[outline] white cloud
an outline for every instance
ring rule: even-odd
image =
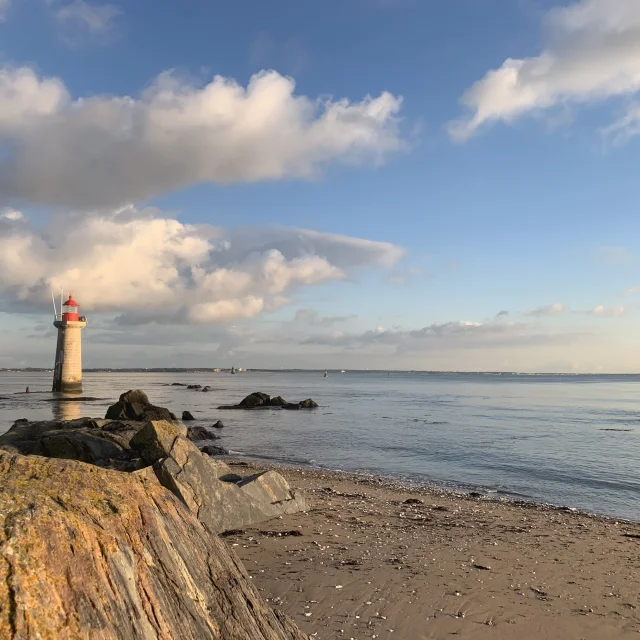
[[[139,98],[96,96],[73,100],[60,79],[39,77],[29,68],[0,70],[0,199],[21,198],[37,204],[66,205],[81,209],[108,208],[139,201],[197,183],[212,182],[218,184],[316,177],[329,162],[349,164],[378,163],[403,146],[396,122],[402,100],[387,92],[352,103],[347,100],[314,99],[294,95],[295,82],[272,71],[254,75],[245,89],[231,79],[218,76],[202,87],[183,82],[170,73],[161,74]]]
[[[620,305],[615,306],[611,307],[606,307],[602,305],[599,305],[590,310],[587,314],[600,317],[619,317],[625,315],[626,311],[625,307]]]
[[[624,115],[609,126],[602,129],[603,136],[607,139],[611,140],[613,144],[618,145],[624,144],[634,137],[640,134],[640,104],[634,103],[628,107]]]
[[[523,315],[531,317],[537,317],[554,316],[561,315],[565,313],[566,309],[565,305],[561,303],[556,303],[541,307],[525,312]]]
[[[102,43],[109,39],[114,32],[117,18],[121,15],[121,9],[111,4],[91,4],[83,0],[74,0],[69,3],[54,9],[53,16],[60,30],[61,37],[68,43],[74,46]]]
[[[24,219],[24,216],[22,212],[13,209],[5,208],[0,214],[0,220],[4,220],[10,222],[14,222],[19,221]]]
[[[207,324],[252,317],[287,303],[287,295],[299,288],[347,278],[353,269],[389,266],[402,257],[402,249],[394,245],[301,229],[266,229],[253,235],[219,229],[206,225],[188,225],[160,215],[154,210],[139,210],[130,206],[110,214],[70,214],[57,216],[44,228],[33,227],[17,212],[5,212],[0,220],[0,295],[29,307],[47,302],[50,289],[74,290],[85,311],[122,314],[122,321],[132,324],[157,323]]]
[[[464,141],[474,135],[481,126],[496,121],[511,122],[524,115],[540,110],[573,102],[591,102],[617,96],[631,95],[640,90],[640,3],[636,0],[581,0],[568,6],[555,8],[547,14],[546,23],[549,30],[549,45],[538,56],[520,59],[508,58],[499,69],[492,70],[465,92],[461,101],[470,111],[469,115],[449,124],[449,132],[456,141]]]

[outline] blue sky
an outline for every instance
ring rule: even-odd
[[[91,321],[85,333],[85,362],[92,366],[285,366],[493,370],[640,371],[635,355],[638,275],[637,161],[640,127],[640,3],[635,0],[518,1],[508,0],[353,0],[288,3],[139,0],[134,3],[72,0],[0,0],[0,250],[0,301],[0,366],[49,365],[53,350],[47,303],[51,289],[73,289]]]

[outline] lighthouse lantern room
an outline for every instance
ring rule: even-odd
[[[73,299],[73,293],[70,293],[68,300],[63,304],[62,309],[62,320],[71,321],[78,321],[79,319],[78,309],[79,307],[78,303]]]
[[[79,306],[73,297],[73,293],[70,293],[68,299],[62,303],[61,315],[57,314],[54,301],[54,325],[58,330],[57,344],[54,369],[53,392],[81,392],[82,386],[81,330],[87,325],[86,317],[79,315]]]

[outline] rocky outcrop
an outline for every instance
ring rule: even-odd
[[[29,422],[25,420],[19,420],[4,434],[0,436],[0,447],[4,449],[8,448],[26,455],[36,455],[56,458],[73,459],[101,466],[106,466],[124,470],[134,470],[140,466],[137,453],[131,450],[130,441],[145,423],[132,421],[117,421],[98,419],[82,418],[77,420]]]
[[[186,482],[182,501],[158,483],[151,468],[129,474],[105,469],[75,461],[23,456],[0,451],[0,638],[99,638],[103,640],[191,639],[206,640],[302,640],[307,637],[288,618],[266,606],[234,553],[197,517],[196,500],[202,497],[198,490],[189,495]],[[177,430],[173,439],[190,444]],[[169,449],[178,456],[176,446]]]
[[[188,411],[186,410],[182,412],[182,420],[185,421],[191,421],[195,420],[194,416]]]
[[[130,390],[121,395],[118,402],[110,407],[106,412],[105,419],[116,420],[130,420],[137,421],[160,420],[177,420],[176,416],[167,409],[161,407],[157,407],[151,404],[145,392],[140,390]]]
[[[185,503],[211,532],[219,532],[260,522],[282,514],[306,509],[304,500],[289,489],[282,477],[286,491],[265,489],[267,479],[280,485],[280,481],[269,475],[257,483],[258,477],[243,478],[233,477],[228,466],[210,456],[229,455],[225,448],[209,444],[203,446],[203,454],[190,440],[204,434],[208,440],[219,438],[200,426],[188,428],[179,421],[122,421],[85,419],[63,422],[16,422],[8,432],[0,437],[0,448],[24,454],[78,460],[98,466],[131,473],[149,466],[159,481]],[[142,404],[145,397],[129,395],[126,401]]]
[[[182,500],[206,528],[214,534],[247,526],[281,515],[306,510],[304,499],[291,490],[284,478],[275,472],[269,472],[248,477],[239,482],[227,482],[224,478],[232,475],[229,467],[221,461],[212,459],[200,452],[171,422],[150,422],[132,439],[131,446],[137,448],[144,460],[153,464],[153,468],[160,482]]]
[[[254,392],[243,399],[239,404],[219,406],[218,409],[225,410],[244,410],[267,409],[283,409],[287,410],[310,409],[317,408],[318,404],[310,398],[296,403],[292,403],[286,402],[280,395],[272,398],[267,394],[260,392]]]

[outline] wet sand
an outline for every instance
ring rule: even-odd
[[[404,486],[383,479],[314,470],[276,467],[307,499],[310,512],[286,516],[225,537],[245,564],[259,590],[271,604],[284,610],[313,638],[420,640],[454,638],[597,640],[640,637],[640,524],[600,518],[551,507],[454,494],[429,488]],[[234,462],[246,472],[271,468],[266,465]]]

